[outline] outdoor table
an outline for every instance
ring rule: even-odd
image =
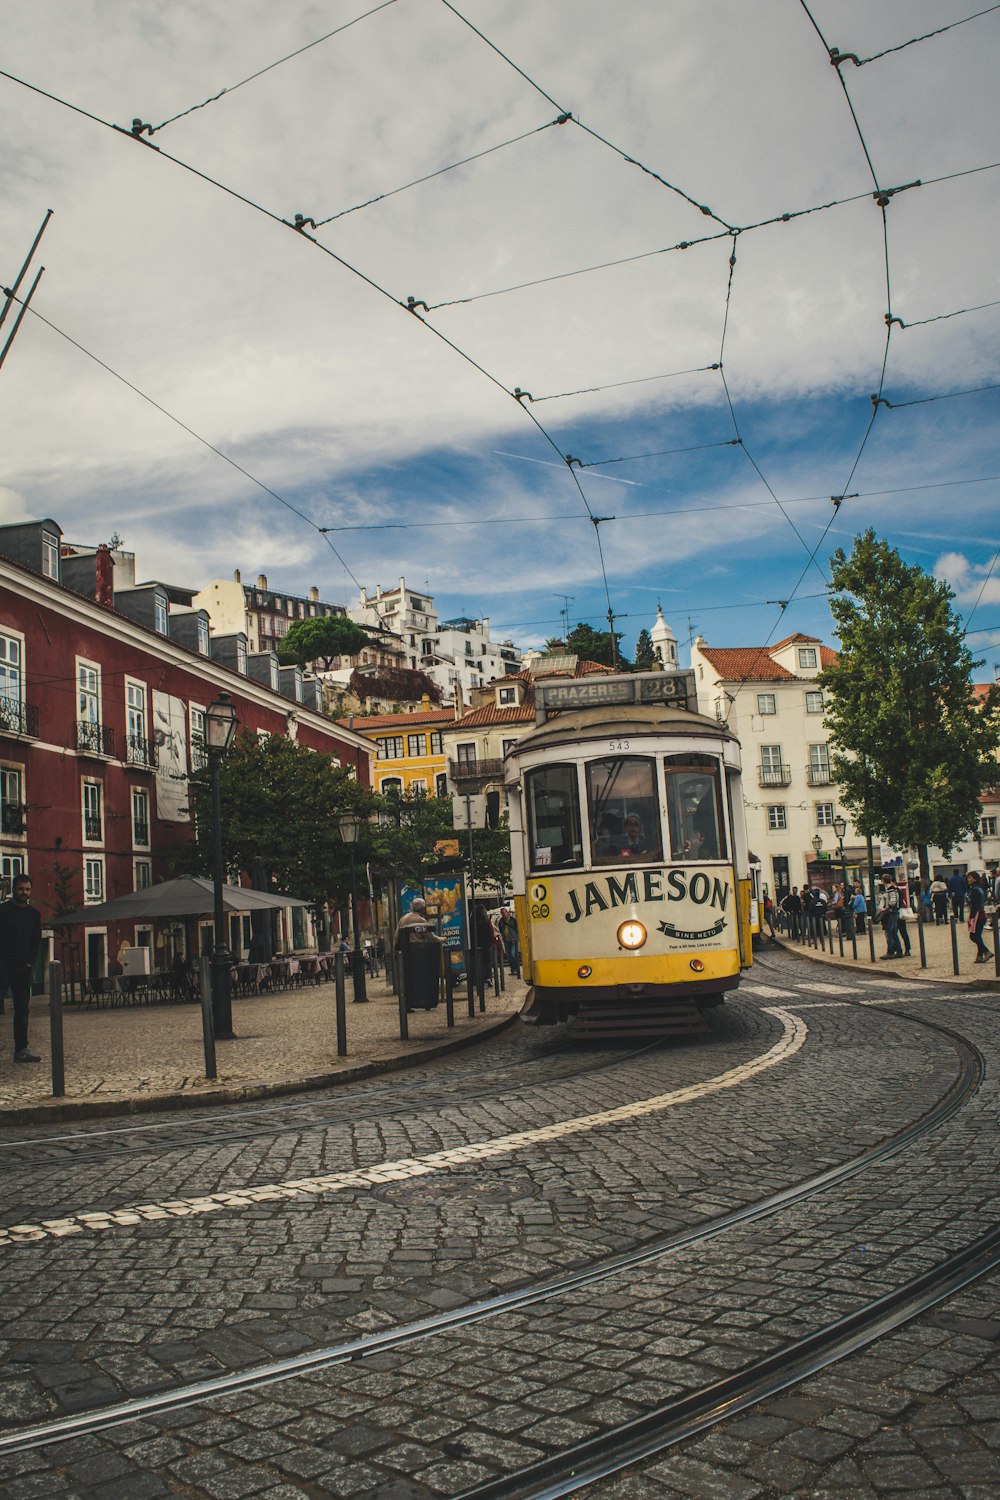
[[[298,961],[300,972],[304,979],[309,979],[318,984],[321,974],[321,961],[319,955],[302,956]]]

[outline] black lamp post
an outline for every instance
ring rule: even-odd
[[[232,1039],[231,970],[232,960],[227,945],[223,901],[223,860],[220,771],[222,758],[229,749],[237,724],[235,707],[227,693],[222,692],[206,711],[205,735],[212,794],[214,910],[214,943],[211,961],[214,1032],[216,1039]]]
[[[354,952],[352,956],[352,976],[354,995],[354,1004],[367,1002],[364,957],[361,946],[358,918],[358,901],[355,856],[355,849],[362,820],[357,814],[348,812],[341,815],[339,819],[339,830],[342,841],[347,845],[350,853],[352,922],[354,942]]]

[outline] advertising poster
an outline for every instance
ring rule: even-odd
[[[157,762],[155,774],[157,818],[165,821],[176,822],[189,822],[186,738],[186,710],[183,700],[155,690],[152,694],[153,717],[152,722],[153,738],[157,751]]]
[[[464,915],[463,884],[461,875],[449,875],[427,879],[422,888],[407,884],[402,888],[401,905],[404,914],[409,912],[414,899],[422,895],[429,905],[438,907],[436,923],[445,943],[448,961],[454,975],[464,971]]]

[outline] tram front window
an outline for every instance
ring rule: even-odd
[[[594,863],[627,863],[634,860],[658,861],[663,857],[654,760],[650,757],[609,757],[588,763],[586,770],[591,845]]]
[[[554,765],[529,772],[526,777],[526,796],[529,826],[531,867],[535,869],[557,866],[579,866],[582,862],[582,837],[576,767],[572,765]]]
[[[719,812],[718,775],[715,763],[705,756],[705,766],[691,764],[690,758],[685,757],[685,765],[666,762],[666,776],[668,811],[672,857],[676,860],[716,860],[724,857],[725,845]]]

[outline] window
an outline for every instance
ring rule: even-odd
[[[0,633],[0,700],[19,706],[21,702],[22,682],[22,657],[23,643],[19,637]]]
[[[412,734],[407,737],[407,754],[412,757],[417,756],[425,756],[427,752],[427,736],[423,733]]]
[[[820,713],[824,712],[824,695],[822,691],[808,691],[805,696],[806,709],[807,713]]]
[[[83,838],[85,842],[98,843],[102,841],[103,835],[102,802],[102,784],[95,781],[83,781],[82,787]]]
[[[475,765],[477,758],[475,743],[461,743],[456,746],[458,765]]]
[[[96,726],[100,723],[100,679],[99,668],[78,660],[77,667],[78,707],[78,720],[80,724]]]
[[[722,822],[718,763],[709,755],[688,754],[666,757],[667,802],[672,858],[679,860],[715,860],[725,856],[725,839]]]
[[[985,816],[981,818],[981,832],[983,836],[990,837],[994,837],[997,833],[998,821],[996,816]]]
[[[149,793],[146,788],[132,786],[131,793],[132,838],[133,848],[150,848]]]
[[[104,856],[89,856],[84,858],[84,895],[85,903],[91,904],[103,901],[104,897]]]
[[[499,705],[516,705],[517,701],[517,690],[513,687],[501,687],[498,691],[498,701]]]
[[[199,654],[208,656],[210,652],[209,623],[203,618],[199,618],[197,624],[197,647]]]
[[[426,797],[427,793],[427,783],[425,779],[411,779],[409,790],[417,797]]]
[[[154,594],[154,629],[161,634],[166,635],[168,630],[168,609],[166,600],[160,594]]]
[[[764,716],[776,714],[776,696],[772,693],[757,693],[757,710],[759,715]]]
[[[813,744],[809,746],[809,780],[811,785],[827,785],[831,783],[832,777],[830,765],[828,744],[824,742],[820,744]]]
[[[12,892],[12,884],[15,877],[26,872],[26,864],[25,857],[20,854],[3,853],[0,857],[0,894],[8,898]]]
[[[203,769],[208,763],[206,744],[206,709],[190,703],[189,713],[190,764],[193,772]]]
[[[42,571],[43,575],[58,581],[60,577],[60,545],[58,535],[44,530],[41,535],[42,555]]]
[[[787,829],[786,810],[784,805],[769,805],[767,809],[768,831],[783,831]]]
[[[816,824],[821,827],[833,825],[834,817],[834,804],[826,802],[815,803],[816,817]]]
[[[510,738],[502,740],[502,756],[506,756],[517,744],[518,742],[517,738]]]
[[[0,769],[0,832],[5,836],[19,836],[25,833],[22,769],[3,765]]]
[[[396,796],[402,796],[403,788],[402,780],[397,777],[389,777],[382,780],[379,785],[378,790],[385,794]]]
[[[432,732],[430,736],[430,749],[432,754],[443,754],[443,742],[441,732]]]
[[[134,879],[134,891],[149,889],[152,884],[152,862],[148,859],[135,859],[133,863]]]
[[[446,797],[448,794],[448,781],[446,773],[438,773],[435,778],[435,795],[438,797]]]
[[[652,757],[607,757],[587,763],[586,777],[590,835],[594,861],[604,863],[661,860],[662,846],[656,780],[655,762]]]
[[[804,670],[809,669],[815,669],[817,666],[817,653],[815,648],[801,648],[797,651],[799,668]]]
[[[403,736],[390,736],[385,738],[380,737],[377,741],[378,748],[377,753],[377,759],[381,760],[403,758]]]
[[[582,863],[582,838],[578,786],[575,766],[558,764],[530,771],[526,778],[526,795],[529,825],[529,853],[533,868],[577,866]]]
[[[135,759],[137,755],[144,763],[146,756],[147,725],[146,714],[146,690],[144,684],[126,680],[126,731],[129,754],[129,759]]]
[[[788,777],[782,759],[782,748],[780,744],[761,745],[760,784],[764,786],[782,786],[787,784]]]
[[[246,675],[247,669],[247,646],[244,640],[237,640],[237,671],[243,675]]]

